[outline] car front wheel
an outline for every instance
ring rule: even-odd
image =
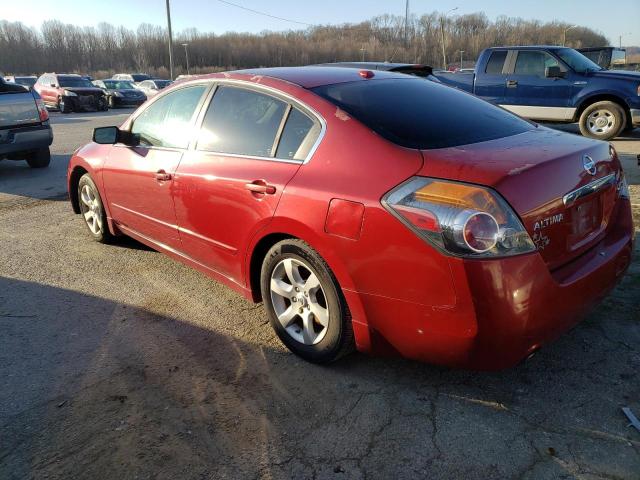
[[[582,113],[579,120],[579,127],[583,136],[603,140],[609,140],[614,138],[620,134],[625,127],[626,121],[626,117],[622,108],[616,103],[609,101],[600,101],[588,106]]]
[[[349,311],[337,281],[326,263],[319,254],[303,241],[296,239],[288,239],[278,243],[271,248],[264,259],[261,272],[261,293],[273,328],[280,339],[292,352],[309,361],[316,363],[328,363],[336,360],[354,349],[353,333]]]
[[[70,105],[66,101],[62,96],[58,98],[57,106],[58,110],[62,113],[70,113],[71,111]]]
[[[88,173],[80,178],[78,186],[78,201],[83,219],[92,237],[97,241],[101,243],[110,243],[114,238],[108,230],[106,214],[97,188],[95,184]]]

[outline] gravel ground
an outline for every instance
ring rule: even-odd
[[[262,310],[214,281],[131,240],[107,247],[90,241],[80,220],[65,200],[64,174],[70,152],[89,139],[92,127],[121,123],[125,113],[52,115],[55,135],[53,168],[34,172],[20,162],[0,162],[0,479],[222,479],[227,478],[446,479],[640,479],[640,432],[629,427],[620,407],[630,406],[640,418],[640,252],[622,283],[586,320],[528,362],[508,371],[490,374],[450,370],[403,360],[353,355],[327,368],[311,365],[288,353],[277,341]],[[615,142],[623,157],[633,191],[637,226],[640,222],[640,174],[634,158],[640,151],[640,130],[631,138]]]

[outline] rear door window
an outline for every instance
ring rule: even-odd
[[[134,121],[131,132],[139,135],[141,144],[148,146],[175,148],[187,148],[192,135],[193,118],[201,98],[208,87],[202,85],[182,88],[169,93],[149,105]]]
[[[204,119],[197,146],[198,149],[212,152],[264,157],[274,157],[274,144],[287,107],[287,103],[274,97],[250,90],[241,88],[226,86],[219,86],[216,91]]]
[[[307,115],[296,108],[292,108],[287,119],[277,146],[276,158],[292,160],[304,160],[308,155],[319,134],[321,128],[318,122],[313,120]]]
[[[495,75],[502,75],[503,68],[508,52],[505,50],[499,50],[491,52],[485,71],[485,73]]]

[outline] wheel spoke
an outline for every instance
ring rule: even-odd
[[[303,316],[303,326],[302,335],[304,344],[310,345],[314,343],[314,341],[317,336],[313,329],[313,321],[310,315],[307,314]]]
[[[284,264],[286,275],[292,286],[297,287],[301,286],[305,283],[302,279],[298,270],[298,265],[291,259],[289,258],[284,260]]]
[[[320,283],[319,280],[316,275],[315,275],[312,271],[310,275],[307,279],[304,285],[304,291],[309,292],[316,289],[320,287]]]
[[[93,211],[89,210],[90,211],[85,212],[84,216],[86,221],[89,222],[93,219],[92,218],[94,215]]]
[[[98,229],[96,232],[96,233],[102,230],[102,220],[100,216],[101,215],[95,215],[95,217]]]
[[[328,310],[315,302],[310,302],[310,309],[314,316],[317,322],[324,327],[328,327],[329,319]]]
[[[291,297],[293,290],[293,286],[288,284],[282,280],[275,278],[271,279],[270,287],[272,292],[283,297]]]
[[[296,317],[297,313],[295,309],[294,310],[293,305],[289,305],[289,307],[283,312],[279,315],[278,314],[278,319],[284,328],[286,328],[290,326],[292,322],[292,320]]]

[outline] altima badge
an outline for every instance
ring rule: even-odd
[[[596,170],[596,165],[592,158],[588,155],[584,155],[582,159],[584,168],[589,174],[594,175],[596,174],[597,168]]]

